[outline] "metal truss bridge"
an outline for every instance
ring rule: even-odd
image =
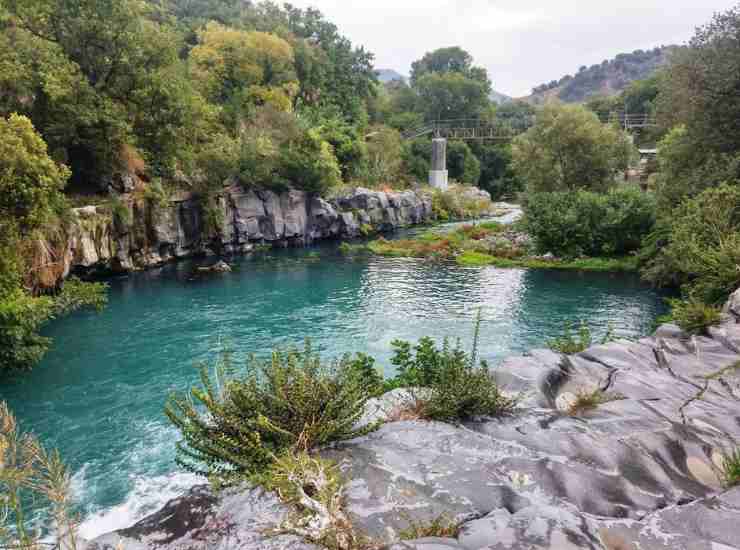
[[[451,140],[483,140],[508,141],[527,130],[521,126],[517,127],[499,122],[492,122],[482,119],[449,119],[430,122],[402,133],[402,137],[407,140],[431,134],[435,138],[441,138]],[[600,121],[605,124],[616,124],[626,131],[639,131],[645,128],[656,126],[655,116],[648,114],[627,114],[622,112],[598,113]],[[528,124],[522,125],[529,127],[533,121]]]

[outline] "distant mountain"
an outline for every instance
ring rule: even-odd
[[[513,101],[513,98],[509,96],[499,92],[493,90],[489,97],[491,101],[499,105],[502,105]]]
[[[637,50],[631,53],[623,53],[610,60],[605,60],[601,63],[588,67],[583,65],[575,75],[566,75],[559,80],[540,85],[534,88],[531,95],[523,99],[535,104],[542,103],[552,98],[557,98],[565,102],[577,103],[586,101],[591,97],[599,95],[611,96],[620,93],[633,81],[645,79],[653,75],[668,62],[671,52],[675,50],[678,46],[665,46],[649,50]]]
[[[391,69],[377,69],[376,72],[379,81],[384,84],[390,82],[399,80],[405,82],[407,78],[396,71]]]

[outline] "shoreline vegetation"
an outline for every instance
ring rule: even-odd
[[[467,224],[445,233],[430,230],[417,237],[409,239],[389,240],[381,237],[365,245],[342,244],[342,251],[348,254],[369,253],[380,256],[423,258],[438,261],[453,261],[459,265],[467,267],[490,266],[505,268],[551,269],[560,270],[615,272],[638,272],[637,256],[558,258],[551,254],[537,255],[534,251],[531,241],[527,235],[497,222],[484,222]]]

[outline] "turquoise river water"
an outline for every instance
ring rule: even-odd
[[[411,259],[342,257],[333,244],[310,249],[279,251],[237,259],[234,272],[193,279],[193,264],[184,262],[110,282],[110,305],[100,314],[81,312],[52,324],[44,332],[55,340],[53,348],[41,365],[29,374],[0,381],[0,399],[8,400],[23,428],[35,431],[47,445],[57,447],[74,472],[73,486],[83,514],[82,534],[89,537],[129,525],[199,481],[177,469],[173,461],[176,434],[161,413],[167,393],[186,389],[198,379],[195,363],[213,358],[226,345],[235,351],[237,357],[266,352],[276,345],[300,344],[307,335],[327,358],[351,351],[369,352],[388,373],[392,339],[416,340],[423,336],[460,338],[469,345],[477,308],[484,308],[479,352],[494,365],[506,356],[543,346],[546,340],[558,334],[567,321],[584,320],[602,334],[611,322],[619,336],[635,336],[646,333],[664,309],[662,297],[632,276],[492,268],[466,268]]]

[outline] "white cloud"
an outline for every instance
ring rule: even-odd
[[[514,96],[525,95],[532,86],[575,72],[579,66],[597,63],[618,53],[665,44],[680,43],[690,38],[695,27],[708,21],[714,12],[731,8],[738,0],[711,0],[700,2],[693,0],[622,0],[618,2],[574,0],[292,0],[297,7],[316,6],[355,43],[364,46],[376,55],[376,67],[394,69],[407,75],[412,61],[439,47],[458,45],[469,51],[479,64],[488,69],[496,89]]]

